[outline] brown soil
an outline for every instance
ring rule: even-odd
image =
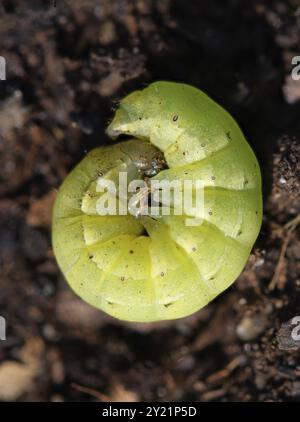
[[[211,2],[190,0],[90,0],[56,1],[28,0],[2,0],[0,7],[0,55],[7,59],[7,81],[0,81],[0,314],[7,319],[7,340],[0,342],[0,400],[71,401],[119,400],[250,401],[294,401],[300,399],[300,342],[291,341],[289,320],[300,313],[300,185],[300,84],[289,80],[292,56],[300,55],[300,0],[272,1],[216,0]],[[260,161],[264,184],[264,217],[263,226],[246,269],[234,285],[203,310],[188,319],[144,326],[119,322],[88,306],[75,296],[67,286],[55,263],[50,242],[51,209],[56,190],[67,173],[90,149],[106,142],[104,130],[117,100],[132,90],[158,79],[181,81],[198,86],[228,109],[240,123]]]

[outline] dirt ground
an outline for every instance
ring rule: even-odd
[[[212,1],[176,0],[56,0],[2,0],[0,7],[0,54],[7,60],[7,80],[0,82],[0,313],[7,320],[7,341],[0,341],[0,401],[23,401],[293,401],[300,401],[300,341],[291,341],[291,318],[300,314],[300,85],[291,79],[291,58],[300,54],[300,0],[271,1],[217,0]],[[160,79],[186,82],[201,88],[232,113],[240,124],[260,161],[264,188],[264,217],[262,229],[246,268],[233,286],[204,309],[187,319],[148,325],[138,325],[119,322],[88,306],[74,295],[65,282],[55,262],[51,248],[51,209],[57,188],[67,173],[92,148],[106,142],[104,131],[117,101],[130,91]]]

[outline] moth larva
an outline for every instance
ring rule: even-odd
[[[260,229],[262,213],[261,177],[257,160],[237,124],[229,114],[201,91],[189,85],[167,82],[157,82],[140,91],[134,92],[122,100],[107,131],[112,140],[126,134],[131,139],[92,150],[66,178],[59,190],[54,209],[53,220],[53,249],[60,267],[70,285],[79,296],[89,303],[120,319],[143,322],[184,317],[200,309],[234,282],[243,269]],[[147,215],[98,215],[97,202],[101,195],[96,188],[99,179],[113,181],[118,185],[119,172],[127,173],[129,179],[167,181],[201,180],[204,187],[204,201],[201,224],[197,226],[186,226],[185,215],[160,215],[157,219]],[[141,195],[146,202],[147,190]]]

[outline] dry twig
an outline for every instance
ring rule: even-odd
[[[286,251],[292,236],[293,232],[300,222],[300,214],[291,220],[283,226],[283,241],[279,257],[274,274],[270,283],[268,287],[271,291],[278,287],[280,276],[284,267]]]

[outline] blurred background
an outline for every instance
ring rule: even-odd
[[[6,341],[0,341],[0,401],[251,401],[300,401],[300,343],[291,339],[291,318],[300,314],[300,188],[300,83],[291,78],[292,57],[300,55],[300,0],[269,1],[219,0],[210,1],[182,0],[2,0],[0,6],[0,55],[6,59],[6,80],[0,80],[0,311],[7,324]],[[199,87],[231,112],[240,124],[260,161],[264,184],[264,218],[262,230],[246,268],[235,284],[206,308],[189,318],[172,322],[139,325],[120,322],[87,305],[73,294],[57,267],[51,247],[51,211],[57,188],[73,166],[92,148],[107,142],[104,131],[118,100],[131,91],[159,79],[185,82]]]

